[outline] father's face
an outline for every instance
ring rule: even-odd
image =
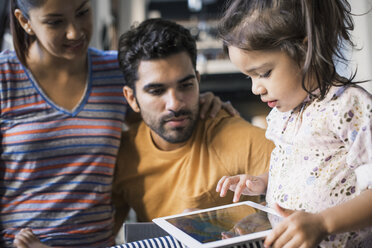
[[[136,95],[132,97],[132,102],[130,99],[131,90],[128,88],[124,88],[124,93],[130,105],[136,112],[140,112],[145,123],[150,127],[153,140],[160,149],[167,150],[174,149],[182,145],[190,138],[194,130],[199,113],[199,75],[193,68],[190,58],[186,52],[182,52],[162,59],[150,60],[141,62],[138,69],[138,75],[139,79],[136,83]]]

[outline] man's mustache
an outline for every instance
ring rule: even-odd
[[[165,122],[171,119],[176,118],[182,116],[190,116],[192,115],[191,111],[185,110],[182,110],[178,111],[170,111],[170,113],[166,115],[162,118],[163,122]]]

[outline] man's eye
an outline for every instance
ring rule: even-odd
[[[270,70],[268,71],[262,75],[259,76],[262,78],[266,78],[270,76],[272,71],[273,70]]]
[[[148,91],[150,94],[155,95],[160,95],[165,91],[162,89],[152,89]]]
[[[77,13],[78,18],[79,16],[83,16],[87,14],[90,10],[91,9],[87,9],[83,10]]]
[[[193,87],[195,85],[191,82],[189,83],[184,83],[180,86],[184,89],[185,89]]]

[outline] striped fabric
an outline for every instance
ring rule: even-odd
[[[89,75],[85,95],[73,111],[66,110],[53,103],[37,84],[30,73],[19,62],[14,52],[6,51],[0,54],[0,65],[1,133],[0,188],[1,202],[0,227],[1,225],[0,247],[9,247],[15,235],[21,228],[28,227],[47,245],[71,247],[105,247],[113,244],[112,225],[111,187],[115,162],[127,105],[122,94],[123,78],[118,68],[116,52],[104,52],[93,49],[88,49]]]
[[[186,246],[185,246],[177,240],[175,239],[171,236],[166,236],[162,237],[156,238],[142,240],[134,242],[132,242],[120,245],[109,247],[112,248],[186,248]]]
[[[148,239],[138,241],[124,244],[110,247],[111,248],[188,248],[180,242],[174,238],[170,236],[164,236],[164,237]],[[244,244],[237,245],[233,246],[228,246],[228,248],[263,248],[263,241],[259,240],[261,241],[254,241]]]

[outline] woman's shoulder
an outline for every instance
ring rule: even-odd
[[[19,61],[17,57],[15,52],[10,50],[5,50],[0,52],[0,64],[9,63],[19,63]]]
[[[89,62],[94,66],[92,67],[100,71],[107,70],[118,70],[119,68],[117,53],[116,51],[108,50],[107,51],[99,50],[95,48],[89,48],[88,51]]]
[[[89,55],[95,58],[99,58],[103,59],[108,58],[115,58],[117,61],[118,52],[113,50],[100,50],[96,48],[90,47],[88,50]]]

